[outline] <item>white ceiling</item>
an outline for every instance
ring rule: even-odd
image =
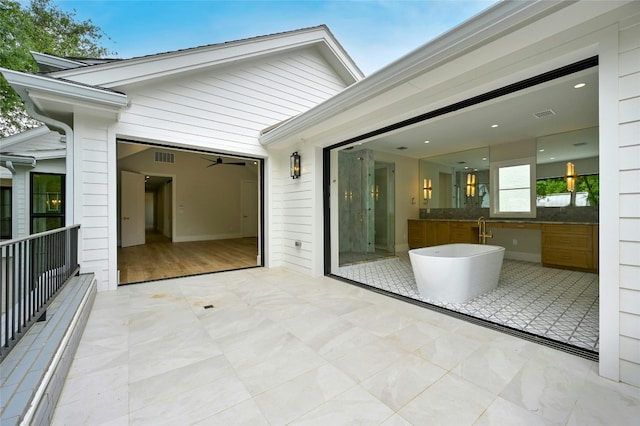
[[[366,148],[418,159],[454,153],[516,141],[538,139],[545,136],[565,134],[558,137],[545,138],[544,152],[539,154],[538,162],[565,161],[598,156],[597,132],[584,132],[566,133],[581,129],[598,127],[598,68],[594,67],[573,74],[420,123],[352,145],[354,149]],[[450,161],[471,161],[471,157],[476,159],[484,157],[483,152],[472,152],[456,154]],[[537,119],[534,114],[552,109],[556,114]],[[578,83],[586,83],[585,87],[577,89],[573,87]],[[492,128],[493,123],[499,126]],[[595,138],[587,136],[595,134]],[[400,151],[399,147],[407,148]]]

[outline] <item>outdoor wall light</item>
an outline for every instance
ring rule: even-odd
[[[290,159],[290,176],[294,179],[298,179],[301,175],[301,158],[297,151],[291,154]]]
[[[475,174],[469,173],[467,175],[466,192],[466,196],[469,197],[474,197],[475,195],[476,183],[476,178]]]
[[[565,177],[567,188],[569,192],[575,192],[575,186],[577,178],[577,177],[574,164],[570,162],[568,162],[566,166],[566,172]]]
[[[432,186],[431,179],[424,179],[423,184],[423,199],[426,200],[430,200],[432,197]]]

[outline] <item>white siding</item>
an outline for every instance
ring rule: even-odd
[[[13,204],[12,209],[12,238],[19,238],[29,235],[30,195],[30,191],[29,178],[31,169],[19,168],[17,173],[12,180],[12,200]]]
[[[131,108],[122,113],[115,129],[119,136],[148,139],[179,146],[204,148],[225,152],[264,156],[265,151],[258,141],[260,131],[309,109],[344,89],[345,84],[326,63],[315,49],[306,49],[256,61],[246,62],[205,73],[182,77],[178,80],[163,81],[135,88],[122,88],[131,100]]]
[[[619,139],[620,223],[620,380],[636,386],[640,386],[640,279],[640,210],[640,29],[639,18],[630,18],[631,25],[621,25],[619,40],[619,114],[620,126]]]
[[[271,228],[269,232],[270,262],[272,266],[283,266],[290,269],[313,275],[313,260],[323,253],[317,253],[314,249],[314,218],[318,215],[322,216],[322,210],[317,211],[314,207],[313,199],[314,193],[312,189],[316,172],[313,168],[314,160],[312,149],[297,150],[301,156],[301,177],[295,180],[290,177],[289,164],[289,156],[297,149],[292,149],[288,151],[270,152],[270,194],[269,211]],[[301,247],[294,246],[296,241],[301,241]]]
[[[75,183],[74,188],[75,222],[81,224],[79,250],[79,260],[82,273],[91,272],[95,273],[99,290],[105,290],[109,288],[109,258],[117,254],[109,251],[109,214],[115,214],[115,206],[110,206],[108,200],[109,183],[108,178],[108,138],[107,125],[100,121],[89,117],[76,115],[74,118],[75,124],[74,154],[76,159],[75,164]]]

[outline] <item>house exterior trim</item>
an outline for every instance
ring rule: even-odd
[[[43,53],[31,51],[31,55],[37,63],[42,71],[53,71],[84,67],[88,65],[81,62],[76,61],[69,59]]]
[[[555,2],[542,0],[533,2],[503,1],[396,61],[367,78],[351,86],[341,93],[275,128],[263,133],[259,141],[264,145],[283,147],[309,138],[318,128],[348,109],[352,109],[387,92],[405,85],[409,91],[418,92],[425,90],[424,84],[419,83],[417,78],[436,68],[518,30],[535,21],[571,7],[575,2]],[[597,17],[631,2],[600,2],[590,4],[588,8],[580,8],[580,15],[573,18],[578,22]],[[586,58],[594,53],[586,53]],[[570,22],[566,22],[566,26],[570,26]]]
[[[51,76],[68,79],[86,84],[110,88],[119,87],[148,81],[152,79],[169,77],[187,72],[193,72],[211,67],[231,64],[265,55],[306,47],[317,47],[345,81],[350,84],[364,78],[362,73],[342,47],[335,39],[325,25],[300,30],[189,49],[146,56],[75,69],[53,72]]]
[[[127,95],[108,90],[77,84],[73,82],[46,77],[0,68],[0,73],[2,73],[12,87],[26,100],[25,96],[29,97],[33,94],[42,97],[46,94],[50,97],[56,97],[69,102],[78,101],[85,101],[105,107],[109,107],[116,110],[127,106]]]

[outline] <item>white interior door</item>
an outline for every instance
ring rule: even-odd
[[[121,231],[121,246],[126,247],[145,244],[145,186],[144,175],[123,170],[121,173],[121,189],[120,193],[121,209],[120,227]]]
[[[243,180],[241,183],[242,201],[242,237],[256,237],[258,234],[258,185],[257,181],[247,181]]]

